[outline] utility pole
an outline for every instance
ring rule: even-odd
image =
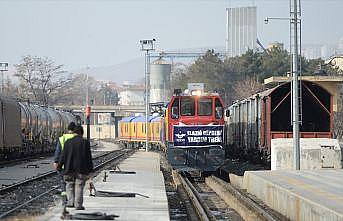
[[[147,40],[140,40],[141,47],[141,51],[145,51],[146,52],[145,55],[145,129],[146,135],[145,150],[148,151],[148,142],[149,140],[148,135],[149,129],[148,125],[149,111],[149,85],[150,65],[150,56],[149,52],[155,50],[154,45],[155,39],[151,39]]]
[[[292,108],[293,140],[294,167],[295,170],[300,170],[300,148],[299,127],[300,123],[299,114],[299,87],[298,82],[299,84],[298,77],[299,72],[298,53],[298,23],[299,22],[298,15],[298,1],[299,1],[299,8],[300,6],[300,0],[296,0],[290,0],[290,11],[291,21],[290,19],[291,25],[291,35],[292,57],[292,70],[291,68],[292,74],[292,104],[293,104]],[[292,1],[294,2],[292,6]]]
[[[301,84],[299,86],[299,75],[301,72],[301,60],[299,60],[299,51],[301,51],[301,0],[290,0],[290,18],[276,17],[268,17],[264,20],[266,25],[271,20],[290,20],[290,40],[291,62],[292,84],[291,92],[292,96],[291,101],[292,102],[291,109],[291,113],[293,132],[293,161],[295,170],[300,170],[300,129],[299,125],[301,124],[302,118],[298,117],[302,115]]]

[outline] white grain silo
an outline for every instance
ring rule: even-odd
[[[170,88],[170,81],[171,65],[166,61],[161,58],[156,60],[150,65],[150,103],[155,103],[166,102],[169,100]]]

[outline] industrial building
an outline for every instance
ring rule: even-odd
[[[119,105],[144,105],[144,87],[141,85],[131,84],[127,82],[125,82],[122,89],[119,93]]]
[[[249,49],[256,49],[257,29],[257,7],[240,7],[238,8],[226,8],[227,21],[226,28],[227,26],[226,41],[226,51],[230,57],[238,56],[245,53]]]

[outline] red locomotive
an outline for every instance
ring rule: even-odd
[[[214,171],[223,164],[225,156],[224,143],[224,115],[223,103],[218,93],[203,93],[203,89],[191,90],[186,93],[181,94],[180,90],[173,95],[167,107],[164,117],[149,117],[148,125],[149,125],[148,135],[145,130],[145,117],[130,117],[122,119],[119,123],[120,131],[119,139],[121,143],[127,146],[138,147],[144,145],[147,135],[149,142],[149,146],[165,149],[168,159],[173,168],[184,171]]]
[[[223,146],[224,138],[224,131],[223,102],[217,93],[203,93],[202,90],[192,90],[185,94],[175,93],[167,107],[166,116],[166,143],[168,160],[175,169],[186,171],[198,170],[199,171],[214,171],[223,164],[225,153]]]

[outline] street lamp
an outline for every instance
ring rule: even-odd
[[[2,95],[4,91],[4,72],[7,71],[8,71],[8,63],[0,63],[1,79],[1,91]]]
[[[278,20],[290,20],[290,46],[292,58],[291,73],[292,71],[292,115],[293,137],[293,145],[294,165],[294,169],[300,170],[300,140],[299,133],[300,135],[299,126],[302,118],[300,110],[301,112],[301,105],[299,109],[299,98],[301,95],[301,86],[298,85],[298,75],[301,74],[301,58],[299,62],[299,46],[301,52],[301,8],[300,4],[301,0],[290,0],[290,18],[282,18],[278,17],[272,18],[268,18],[268,17],[264,20],[265,24],[268,24],[269,20],[275,19]]]
[[[155,50],[154,45],[156,39],[150,39],[146,40],[140,40],[141,47],[141,51],[145,51],[146,52],[145,55],[145,129],[146,135],[145,150],[148,151],[148,133],[149,127],[148,127],[149,107],[149,84],[150,64],[150,57],[149,52]]]

